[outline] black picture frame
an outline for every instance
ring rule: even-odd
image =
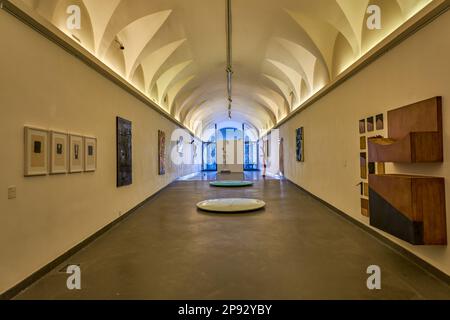
[[[132,122],[122,118],[118,117],[116,119],[116,129],[117,151],[117,187],[121,187],[133,184],[132,183]]]
[[[297,129],[296,130],[296,157],[298,162],[303,162],[305,161],[304,152],[304,128],[302,127]]]

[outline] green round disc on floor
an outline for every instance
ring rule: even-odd
[[[226,180],[222,181],[216,181],[210,182],[211,187],[212,186],[219,187],[237,187],[252,186],[253,184],[253,182],[249,181],[239,181]]]
[[[240,213],[254,211],[261,209],[265,207],[265,202],[260,200],[254,199],[232,198],[226,198],[222,199],[215,199],[203,201],[198,203],[197,206],[200,209],[204,211],[220,213]]]

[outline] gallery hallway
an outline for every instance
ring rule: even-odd
[[[450,0],[0,0],[0,136],[4,136],[0,161],[0,300],[84,300],[97,299],[192,300],[208,301],[289,299],[408,300],[450,299],[450,55]]]
[[[119,224],[63,263],[18,296],[18,299],[306,299],[450,299],[450,288],[358,227],[348,221],[288,181],[258,179],[253,187],[234,189],[213,188],[205,181],[179,181],[172,184]],[[195,206],[198,201],[218,197],[263,198],[267,203],[266,209],[250,214],[226,215],[209,214],[198,211]],[[66,285],[67,276],[63,267],[79,263],[82,276],[82,290],[68,291]],[[366,267],[374,264],[380,266],[382,271],[382,291],[369,291],[366,286]],[[242,175],[223,175],[223,179],[242,178]]]

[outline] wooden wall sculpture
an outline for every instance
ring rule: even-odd
[[[371,225],[389,233],[401,239],[416,245],[439,245],[446,244],[446,222],[444,178],[424,177],[401,175],[369,175],[370,195],[370,219]]]
[[[381,174],[369,174],[369,208],[371,225],[415,245],[447,245],[447,236],[445,198],[445,178],[404,175]],[[442,97],[436,97],[388,112],[388,138],[374,138],[368,140],[368,154],[369,162],[377,163],[392,162],[414,163],[443,162],[442,109]]]
[[[389,138],[378,138],[369,140],[369,162],[390,162],[407,163],[430,162],[443,162],[443,156],[442,112],[442,101],[441,97],[436,97],[388,112],[388,134]]]

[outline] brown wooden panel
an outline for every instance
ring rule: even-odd
[[[369,175],[369,187],[372,190],[399,212],[413,222],[418,222],[423,223],[423,243],[430,245],[442,245],[447,243],[446,211],[445,204],[445,182],[444,178],[402,175]]]
[[[412,204],[412,183],[411,179],[403,178],[401,176],[387,175],[369,175],[369,187],[381,196],[395,208],[412,221],[421,221],[421,217],[415,217],[415,215]]]
[[[388,134],[389,138],[397,140],[403,138],[411,132],[442,132],[442,97],[435,97],[433,98],[422,101],[397,109],[388,112]]]

